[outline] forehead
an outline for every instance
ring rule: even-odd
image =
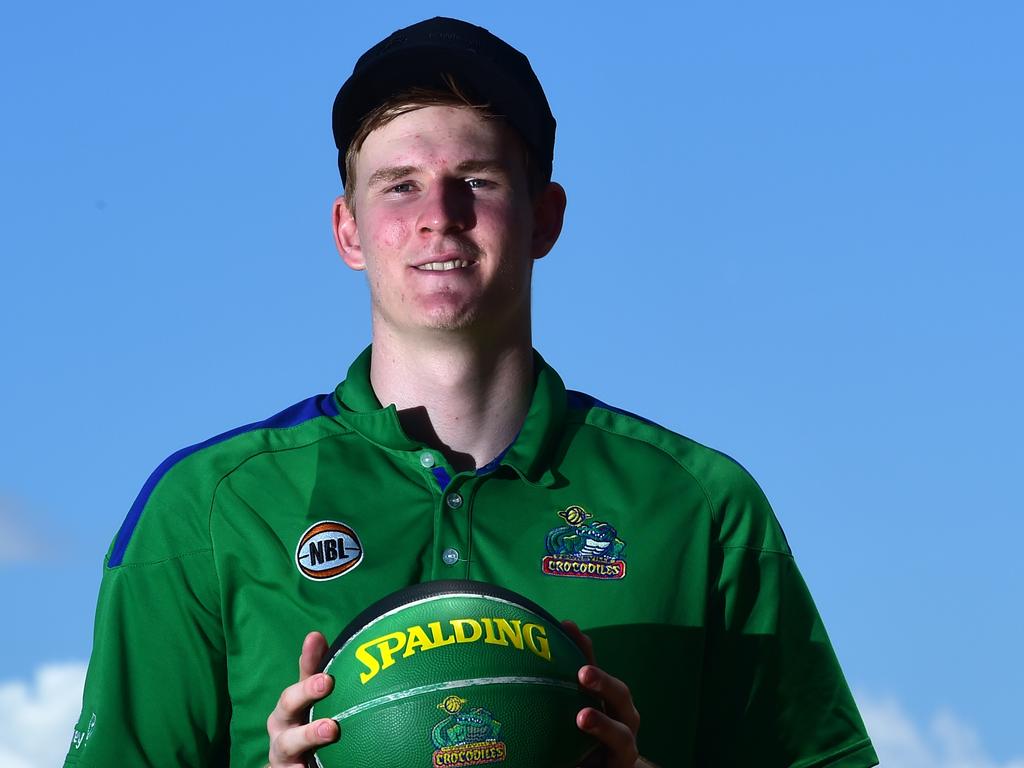
[[[400,115],[369,134],[356,156],[357,179],[364,180],[382,167],[407,166],[439,171],[469,162],[485,161],[491,163],[496,162],[511,168],[522,161],[522,150],[517,136],[502,120],[480,115],[478,111],[468,107],[426,106]]]

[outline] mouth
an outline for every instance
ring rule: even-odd
[[[475,262],[463,259],[451,259],[444,261],[435,261],[415,266],[414,268],[421,271],[435,271],[444,272],[453,270],[467,268]]]

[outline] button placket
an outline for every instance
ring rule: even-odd
[[[470,493],[473,479],[462,475],[455,475],[442,493],[437,510],[442,520],[442,537],[438,543],[443,549],[439,554],[445,570],[456,567],[468,569],[469,559],[470,535],[468,513],[468,496],[463,495]],[[462,575],[469,576],[468,571]]]
[[[435,556],[439,573],[451,573],[450,569],[469,567],[470,534],[469,527],[469,500],[473,485],[475,478],[459,473],[448,474],[448,468],[439,456],[425,450],[418,455],[422,467],[434,476],[436,483],[434,487],[442,491],[435,498],[434,514],[436,523]],[[450,574],[441,578],[453,578]],[[427,466],[432,460],[434,466]]]
[[[455,547],[450,546],[443,550],[441,557],[443,563],[448,566],[453,566],[459,563],[461,559],[461,552]],[[463,496],[457,491],[450,491],[444,495],[444,505],[450,510],[454,511],[459,509],[463,504]],[[464,521],[457,518],[450,518],[447,523],[458,533],[458,540],[464,540],[463,532]]]
[[[452,566],[458,563],[460,559],[460,554],[458,550],[452,547],[449,547],[444,550],[442,554],[442,561],[445,565]]]

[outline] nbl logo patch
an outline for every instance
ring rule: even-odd
[[[328,580],[336,578],[354,569],[363,560],[363,549],[358,537],[354,530],[346,524],[335,521],[320,521],[309,527],[300,538],[295,555],[295,561],[300,573],[312,580]]]

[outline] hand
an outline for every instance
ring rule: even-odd
[[[325,637],[320,632],[311,632],[304,638],[299,663],[299,681],[283,691],[274,710],[266,721],[270,742],[268,768],[306,768],[305,756],[313,749],[334,742],[339,738],[340,730],[338,724],[328,717],[311,723],[305,722],[308,708],[315,702],[323,698],[332,690],[334,682],[330,675],[315,672],[328,648]]]
[[[562,625],[583,651],[589,664],[581,667],[577,675],[581,686],[594,693],[605,702],[606,712],[590,707],[580,710],[576,717],[577,727],[597,739],[604,747],[604,764],[605,768],[631,768],[644,764],[638,754],[636,738],[640,723],[640,717],[633,703],[630,690],[624,682],[600,669],[595,664],[592,641],[571,621],[563,621]]]

